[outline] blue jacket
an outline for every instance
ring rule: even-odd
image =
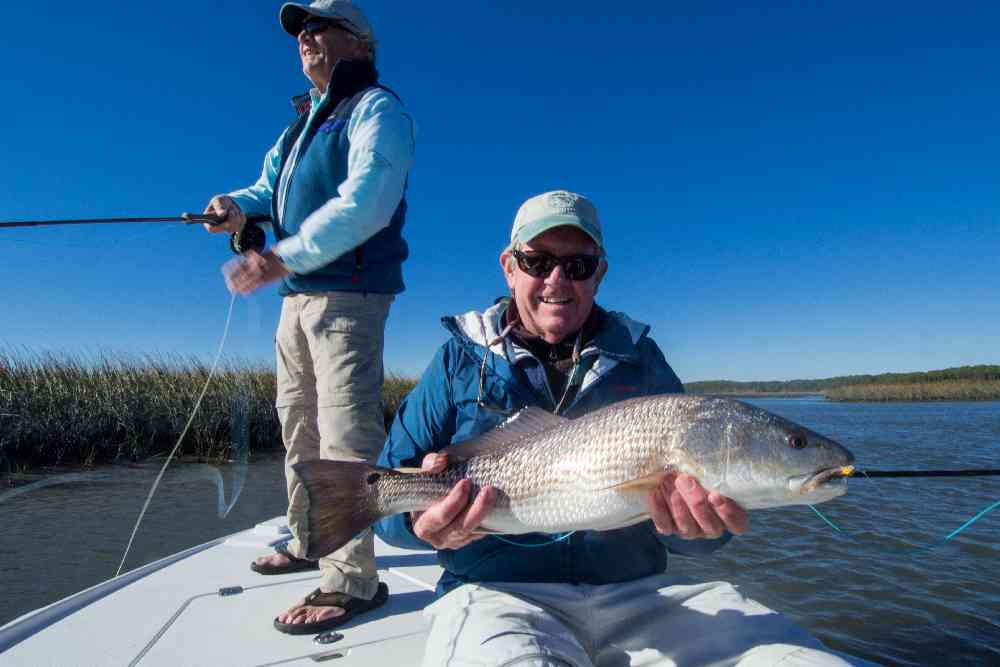
[[[298,107],[300,116],[281,136],[266,156],[258,183],[230,194],[246,213],[270,213],[277,241],[273,250],[293,273],[282,280],[280,294],[321,292],[337,290],[399,294],[404,288],[401,267],[409,251],[401,234],[406,212],[405,188],[414,148],[414,124],[396,95],[377,82],[377,72],[370,63],[339,60],[324,95],[313,89]]]
[[[442,321],[453,337],[441,347],[421,379],[399,408],[378,464],[389,468],[419,467],[425,454],[471,438],[497,426],[506,417],[501,411],[515,411],[530,405],[552,409],[553,397],[540,394],[528,377],[544,378],[544,373],[530,373],[537,360],[508,337],[497,342],[507,304],[498,304],[482,313],[472,312]],[[579,531],[562,541],[552,542],[552,536],[536,534],[512,536],[511,541],[547,545],[531,547],[516,546],[490,535],[457,550],[439,550],[437,559],[445,571],[437,586],[439,595],[462,583],[480,581],[551,582],[603,584],[632,580],[666,571],[667,551],[687,555],[708,554],[730,539],[686,541],[672,536],[661,536],[649,521],[613,531]],[[587,369],[574,400],[562,413],[571,419],[617,401],[638,396],[683,391],[683,386],[648,333],[649,327],[613,311],[581,354],[581,366]],[[433,549],[413,534],[408,514],[398,514],[378,522],[375,532],[387,543],[406,548]],[[486,358],[483,407],[479,405],[480,375],[484,354]],[[494,342],[487,352],[486,342]]]

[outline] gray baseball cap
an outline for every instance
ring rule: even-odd
[[[602,230],[595,207],[590,200],[581,195],[563,190],[557,190],[534,196],[523,203],[517,212],[511,233],[510,248],[520,243],[526,243],[549,229],[561,226],[576,227],[591,237],[600,249],[604,250]]]
[[[313,2],[305,3],[288,2],[281,6],[279,17],[281,25],[286,32],[293,36],[298,36],[302,25],[308,16],[327,18],[338,22],[358,37],[367,41],[374,45],[375,39],[373,28],[361,9],[348,0],[313,0]]]

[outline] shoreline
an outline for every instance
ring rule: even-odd
[[[208,377],[208,369],[197,361],[174,358],[103,358],[87,363],[68,356],[36,355],[14,356],[0,352],[0,474],[66,466],[78,471],[105,464],[133,464],[172,450]],[[766,382],[695,381],[684,386],[689,393],[744,399],[790,399],[816,397],[835,402],[875,403],[1000,401],[1000,366],[975,366],[922,373]],[[178,454],[182,458],[204,462],[223,461],[244,450],[254,455],[283,451],[274,400],[276,378],[272,370],[232,364],[222,367],[213,380]],[[383,420],[387,431],[401,402],[418,380],[387,373],[382,393]]]
[[[904,397],[870,397],[832,396],[823,392],[736,392],[714,393],[688,392],[692,395],[709,395],[723,398],[742,399],[766,398],[771,399],[794,399],[814,397],[821,398],[832,402],[851,403],[933,403],[956,402],[1000,402],[1000,394],[974,397],[945,395],[939,396],[927,396],[919,398]]]

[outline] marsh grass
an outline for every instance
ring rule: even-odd
[[[135,359],[103,357],[91,362],[64,355],[0,354],[0,471],[20,470],[41,465],[89,465],[119,461],[136,461],[171,450],[186,423],[211,369],[198,360],[149,356]],[[203,459],[228,459],[242,446],[254,452],[282,449],[279,426],[274,406],[275,378],[272,370],[233,362],[223,364],[214,378],[178,454]],[[399,376],[387,376],[383,396],[383,416],[387,425],[415,382]]]
[[[1000,381],[953,380],[955,381],[857,385],[826,390],[825,394],[828,399],[838,401],[867,401],[876,402],[899,401],[957,401],[1000,400]]]
[[[921,372],[842,376],[808,380],[739,382],[729,381],[709,381],[686,383],[685,388],[691,393],[754,397],[774,397],[807,394],[821,394],[834,401],[926,401],[959,400],[965,401],[1000,400],[1000,365],[973,365]]]

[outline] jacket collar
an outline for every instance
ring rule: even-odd
[[[456,316],[442,318],[442,323],[451,334],[462,341],[484,348],[490,343],[489,350],[513,363],[529,352],[518,346],[513,345],[509,337],[500,338],[500,333],[505,325],[507,301],[501,301],[482,312],[472,311]],[[623,313],[607,310],[603,324],[594,337],[582,352],[582,356],[596,353],[614,360],[635,364],[639,363],[638,343],[648,334],[650,327],[643,323],[633,320]]]
[[[309,112],[313,105],[318,105],[325,96],[337,100],[344,99],[370,87],[378,82],[378,72],[374,65],[371,61],[342,60],[337,61],[332,71],[329,84],[325,95],[321,95],[318,89],[314,88],[308,92],[292,98],[291,103],[299,114]]]

